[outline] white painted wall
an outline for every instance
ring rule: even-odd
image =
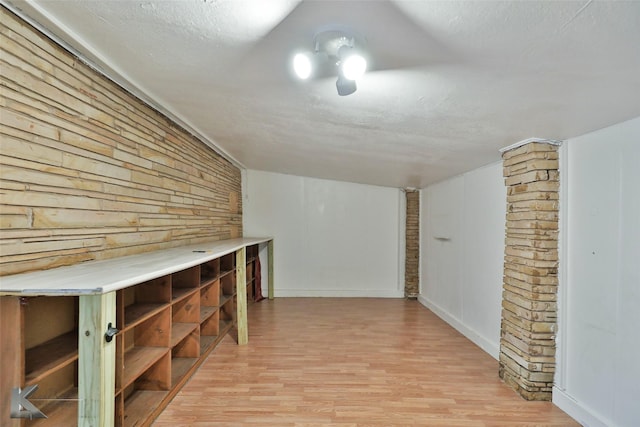
[[[400,280],[400,266],[405,267],[399,256],[400,240],[404,238],[400,214],[404,206],[404,193],[397,189],[248,170],[243,175],[243,206],[244,234],[248,236],[274,236],[274,285],[276,297],[297,296],[400,297],[404,295],[403,284]]]
[[[553,397],[555,403],[585,426],[636,427],[640,425],[640,117],[636,119],[568,140],[563,150],[563,166],[566,172],[561,172],[561,181],[566,190],[564,199],[566,208],[561,226],[561,238],[565,263],[561,263],[562,276],[559,315],[560,334],[558,345],[558,369]]]
[[[501,163],[496,163],[428,187],[421,192],[421,289],[419,300],[425,305],[483,349],[497,359],[499,354],[500,323],[506,205],[506,196]]]

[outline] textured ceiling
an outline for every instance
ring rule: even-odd
[[[174,118],[246,168],[395,187],[420,187],[498,160],[500,148],[530,137],[565,139],[640,116],[640,2],[584,1],[397,1],[185,0],[6,1],[94,62],[105,73]],[[288,60],[296,50],[313,48],[312,41],[317,31],[338,26],[348,28],[365,38],[372,69],[358,84],[357,92],[344,98],[337,95],[334,77],[301,82],[291,76]]]

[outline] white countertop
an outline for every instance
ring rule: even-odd
[[[0,295],[35,296],[48,296],[102,294],[128,287],[155,278],[192,267],[235,251],[243,247],[270,241],[271,237],[257,238],[242,238],[208,242],[99,261],[91,261],[70,266],[0,277]]]

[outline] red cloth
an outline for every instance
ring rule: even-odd
[[[256,257],[254,267],[254,302],[258,302],[264,299],[262,294],[261,277],[261,266],[259,257]]]

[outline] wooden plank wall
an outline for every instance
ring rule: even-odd
[[[110,258],[202,241],[240,237],[242,233],[241,171],[196,138],[107,79],[97,73],[0,5],[0,239],[0,276],[72,264],[89,260]]]

